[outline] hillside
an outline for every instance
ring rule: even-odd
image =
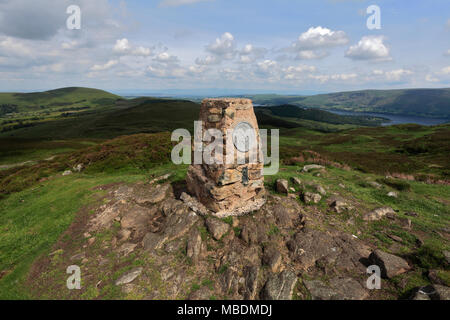
[[[443,138],[448,133],[449,125],[434,128],[398,126],[386,128],[373,128],[350,130],[338,136],[333,133],[320,133],[303,128],[282,130],[281,145],[282,164],[278,174],[264,179],[269,201],[262,209],[247,216],[213,221],[226,231],[218,236],[211,223],[211,217],[192,213],[189,203],[180,199],[180,194],[186,191],[185,178],[187,166],[175,166],[169,161],[172,144],[169,133],[129,135],[79,149],[33,165],[1,171],[0,231],[0,298],[7,299],[269,299],[274,295],[267,284],[277,281],[276,274],[283,274],[293,290],[282,295],[286,299],[408,299],[416,296],[419,288],[428,285],[443,291],[450,283],[448,258],[449,242],[449,185],[428,183],[385,176],[393,162],[388,156],[397,154],[393,145],[383,149],[384,141],[394,141],[398,147],[433,142],[443,157],[435,163],[430,153],[407,156],[430,172],[440,168],[430,168],[427,164],[438,164],[441,169],[448,168],[448,142]],[[382,279],[382,290],[367,290],[363,285],[367,278],[365,261],[377,250],[378,255],[390,253],[392,259],[402,259],[408,270],[395,269],[396,274]],[[343,148],[349,156],[354,153],[350,167],[309,149],[315,145],[332,149]],[[79,264],[85,275],[81,290],[66,290],[67,265]],[[276,179],[286,179],[292,188],[288,195],[277,191]],[[378,208],[388,208],[389,214],[376,220],[366,220]],[[375,154],[385,171],[371,170],[370,164]],[[324,165],[320,170],[304,171],[304,165],[312,163]],[[309,192],[320,196],[318,203],[304,199]],[[370,152],[370,158],[363,156],[364,152]]]
[[[340,110],[360,112],[367,112],[386,113],[427,117],[446,118],[450,118],[450,88],[443,89],[415,89],[393,90],[367,90],[314,95],[312,96],[294,96],[272,95],[257,95],[249,96],[255,103],[265,105],[273,105],[290,104],[307,108],[317,108],[333,110]]]
[[[43,92],[21,93],[0,93],[0,105],[2,106],[2,110],[9,106],[16,107],[18,112],[23,112],[38,111],[44,109],[52,109],[56,107],[68,107],[76,105],[85,105],[92,106],[106,104],[113,102],[121,97],[102,90],[96,89],[77,87],[67,87]],[[6,113],[0,111],[0,115],[4,115]]]

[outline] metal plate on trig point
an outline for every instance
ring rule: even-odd
[[[233,131],[233,143],[237,150],[241,152],[247,152],[256,145],[256,134],[254,129],[250,123],[243,121],[236,125]]]

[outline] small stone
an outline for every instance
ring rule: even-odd
[[[128,229],[120,229],[117,235],[118,237],[118,241],[120,242],[128,240],[131,234],[131,231]]]
[[[276,184],[276,188],[277,192],[282,193],[288,194],[288,181],[284,179],[277,179]]]
[[[418,213],[414,212],[405,212],[405,215],[413,217],[417,217],[418,215]]]
[[[381,189],[382,187],[383,186],[379,183],[374,181],[370,181],[372,182],[369,182],[369,186],[370,185],[375,188],[377,189]]]
[[[389,238],[397,242],[403,242],[403,239],[401,237],[394,235],[387,235]]]
[[[450,251],[444,250],[443,253],[446,260],[446,262],[450,264]]]
[[[397,192],[392,191],[387,194],[388,197],[392,197],[397,198],[398,196]]]
[[[310,165],[305,165],[302,170],[304,172],[309,172],[310,170],[319,169],[319,170],[321,169],[325,169],[325,167],[321,165],[312,164]]]
[[[369,259],[371,263],[379,266],[381,270],[383,278],[391,278],[395,276],[403,273],[409,270],[410,268],[407,262],[403,259],[399,257],[382,251],[377,249],[370,254]]]
[[[127,284],[133,281],[134,280],[142,273],[143,269],[142,267],[137,267],[124,274],[118,279],[116,280],[115,285],[120,285]]]
[[[71,170],[67,170],[63,172],[62,175],[63,176],[67,176],[72,174],[72,171]]]
[[[208,229],[208,230],[212,235],[214,239],[219,240],[227,233],[229,229],[229,225],[226,223],[222,221],[215,218],[207,218],[206,221],[206,225]]]
[[[133,252],[137,245],[138,244],[130,243],[123,243],[119,249],[118,248],[119,253],[123,255],[123,256],[127,256],[128,255],[132,252]]]
[[[320,194],[313,193],[309,192],[305,192],[304,194],[303,192],[303,198],[304,202],[308,204],[309,203],[314,203],[316,204],[320,202],[321,198],[322,198]]]
[[[374,209],[374,210],[367,213],[363,216],[363,220],[368,221],[374,221],[382,219],[385,215],[390,214],[395,214],[395,212],[392,208],[388,207],[382,207],[380,208]]]
[[[95,241],[97,239],[94,237],[90,238],[88,240],[88,246],[92,245]]]
[[[73,255],[70,259],[72,261],[77,261],[81,260],[85,258],[85,253],[81,253]]]
[[[83,164],[80,163],[73,167],[74,172],[80,172],[82,171],[84,167]]]
[[[327,195],[326,194],[326,191],[321,185],[317,185],[316,187],[316,191],[323,196]]]
[[[302,184],[301,180],[300,179],[296,177],[292,177],[291,179],[294,185],[299,186],[303,185]]]
[[[86,232],[82,235],[86,238],[90,238],[91,236],[92,235],[88,232]]]

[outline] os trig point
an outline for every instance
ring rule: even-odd
[[[260,134],[251,99],[227,98],[221,99],[206,99],[202,101],[200,112],[200,120],[197,124],[195,131],[194,154],[194,164],[189,167],[187,178],[187,185],[190,192],[203,204],[217,216],[222,217],[234,215],[241,215],[259,209],[265,202],[265,193],[262,174],[264,159],[260,142]]]

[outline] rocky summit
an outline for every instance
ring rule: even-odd
[[[187,194],[186,186],[171,183],[166,176],[147,183],[119,183],[99,187],[105,195],[97,202],[81,210],[76,220],[56,245],[51,255],[41,258],[33,266],[30,287],[41,292],[52,292],[62,283],[45,281],[53,277],[64,277],[64,273],[55,275],[53,270],[63,270],[65,265],[74,264],[80,265],[83,271],[83,286],[97,294],[113,290],[122,298],[145,299],[224,299],[279,300],[302,299],[325,300],[352,300],[396,298],[391,279],[398,281],[413,268],[415,262],[407,257],[386,252],[341,228],[317,210],[313,196],[302,205],[302,192],[293,197],[285,194],[279,195],[269,193],[265,204],[258,210],[246,215],[223,218],[216,217],[193,197]],[[429,274],[437,283],[428,291],[420,287],[412,288],[407,298],[416,299],[446,299],[448,294],[445,280],[440,280],[441,272],[436,270]],[[382,290],[370,290],[367,286],[367,267],[371,265],[378,265],[381,271]],[[334,214],[348,214],[349,200],[335,196],[328,199],[329,209]],[[383,208],[375,210],[377,219],[386,219],[383,214],[391,211]],[[75,298],[75,296],[60,296],[60,298]],[[60,294],[68,290],[55,290]]]

